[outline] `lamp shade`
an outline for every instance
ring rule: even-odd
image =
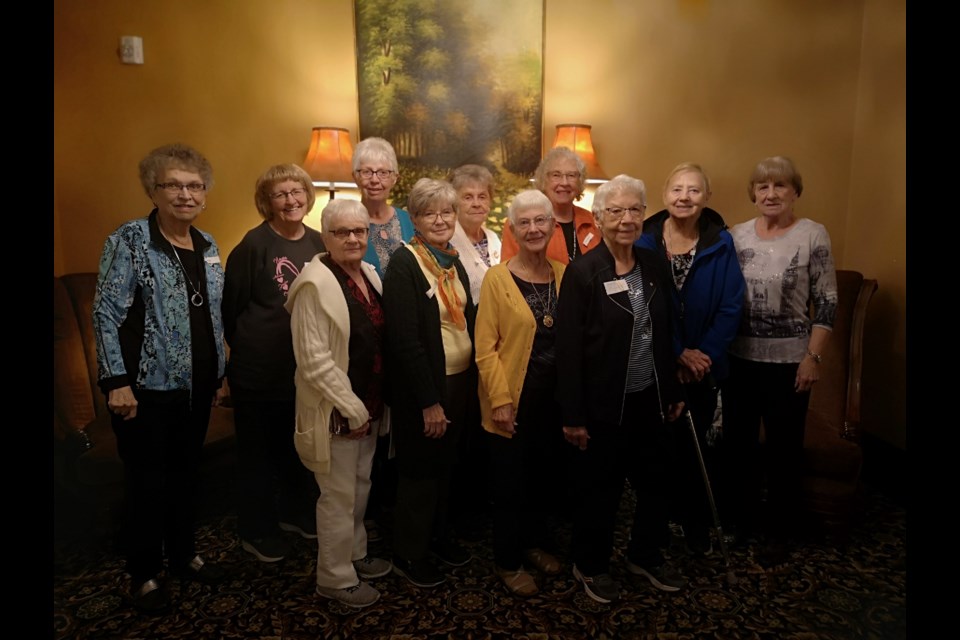
[[[355,187],[352,171],[352,160],[353,150],[348,130],[344,128],[319,126],[313,128],[310,146],[303,167],[312,178],[316,186],[339,187]]]
[[[605,171],[600,167],[593,144],[590,125],[582,124],[559,124],[556,128],[556,136],[552,147],[564,146],[573,150],[585,163],[588,178],[587,183],[599,183],[608,181],[608,177]]]

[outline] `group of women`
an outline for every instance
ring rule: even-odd
[[[729,230],[719,213],[707,207],[711,183],[700,166],[685,162],[670,172],[663,191],[664,210],[648,217],[645,183],[621,174],[598,188],[590,212],[577,206],[587,177],[581,160],[567,148],[551,149],[536,170],[534,188],[514,196],[501,239],[484,226],[493,200],[493,175],[476,164],[458,168],[449,182],[423,178],[412,187],[403,210],[388,203],[399,173],[396,156],[388,141],[370,137],[357,145],[352,164],[362,200],[333,200],[322,210],[320,233],[302,223],[316,200],[309,175],[293,164],[270,167],[258,180],[253,198],[264,221],[244,236],[223,267],[213,238],[193,227],[213,183],[211,166],[198,151],[177,143],[153,150],[140,164],[141,183],[154,208],[148,216],[125,223],[108,238],[102,256],[93,313],[100,375],[127,475],[126,555],[134,605],[146,612],[162,611],[170,604],[164,575],[216,583],[225,571],[194,552],[192,494],[211,405],[230,393],[234,402],[240,470],[238,527],[243,548],[265,563],[282,560],[289,551],[283,531],[317,540],[317,594],[357,608],[380,598],[369,580],[394,572],[421,588],[444,582],[441,565],[460,566],[471,560],[450,526],[451,506],[468,495],[453,478],[465,442],[475,439],[489,456],[484,483],[492,502],[495,573],[511,594],[529,596],[539,592],[536,574],[555,575],[563,568],[547,525],[550,508],[562,495],[573,521],[572,570],[589,597],[605,603],[619,599],[619,586],[611,575],[615,523],[625,478],[637,495],[625,567],[664,591],[677,591],[687,582],[663,556],[671,517],[681,522],[694,549],[709,548],[707,503],[685,414],[701,439],[712,422],[722,387],[724,444],[730,455],[720,470],[723,503],[740,529],[752,526],[760,493],[754,469],[761,421],[769,450],[768,491],[773,533],[786,535],[794,524],[805,411],[837,304],[830,240],[824,227],[793,212],[803,187],[800,175],[786,157],[767,158],[756,166],[748,188],[760,215]],[[393,559],[370,557],[364,520],[373,484],[393,485]]]

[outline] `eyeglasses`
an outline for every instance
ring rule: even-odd
[[[554,182],[561,182],[565,179],[571,182],[578,182],[581,176],[580,172],[567,172],[553,171],[547,173],[547,177]]]
[[[206,190],[206,185],[203,183],[195,183],[183,184],[175,182],[169,182],[165,183],[157,183],[155,187],[162,190],[171,195],[178,195],[184,188],[191,194],[198,194]]]
[[[553,216],[541,215],[533,218],[524,218],[517,221],[515,225],[518,230],[527,231],[532,224],[539,228],[543,228],[548,226],[553,221]]]
[[[640,218],[645,208],[645,204],[638,207],[627,207],[629,208],[615,207],[605,208],[604,210],[612,220],[618,220],[623,218],[628,213],[630,213],[634,219]]]
[[[302,188],[296,188],[289,191],[281,191],[270,194],[270,198],[275,201],[284,201],[289,196],[293,196],[295,199],[303,196],[306,194],[306,190]]]
[[[365,179],[369,179],[376,175],[380,180],[385,180],[395,173],[393,170],[385,169],[372,170],[370,169],[360,169],[355,172]]]
[[[421,218],[428,222],[432,223],[436,221],[439,216],[445,221],[449,221],[455,217],[456,213],[453,209],[445,209],[439,212],[428,212],[421,214]]]
[[[367,237],[369,231],[369,227],[360,227],[356,228],[350,229],[342,228],[329,231],[339,240],[347,240],[351,235],[354,235],[361,240]]]

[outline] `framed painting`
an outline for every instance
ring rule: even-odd
[[[446,177],[451,169],[466,163],[482,164],[493,172],[497,188],[489,227],[500,230],[505,203],[518,191],[526,187],[541,157],[543,76],[543,0],[354,0],[358,68],[359,138],[377,136],[388,140],[397,152],[401,176],[393,191],[394,200],[403,203],[413,182],[422,177]]]

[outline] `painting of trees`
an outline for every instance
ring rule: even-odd
[[[508,173],[515,177],[530,177],[540,159],[542,123],[542,0],[355,0],[360,118],[360,137],[379,136],[393,143],[402,165],[430,173],[469,163],[485,164],[497,174]]]

